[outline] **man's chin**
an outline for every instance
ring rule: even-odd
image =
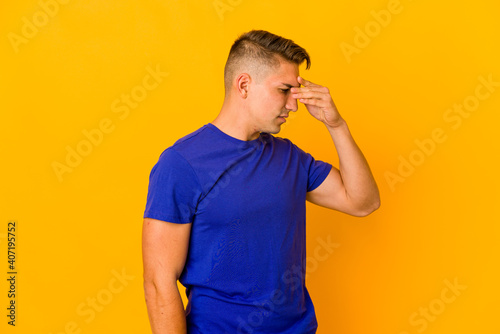
[[[267,125],[267,126],[261,128],[260,132],[262,132],[272,134],[277,134],[282,130],[281,126],[285,123],[281,123],[275,122],[277,123]]]
[[[275,127],[271,130],[270,128],[269,131],[263,131],[271,134],[278,134],[281,130],[281,126],[276,126],[278,127]]]

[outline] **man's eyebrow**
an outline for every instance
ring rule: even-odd
[[[288,87],[289,88],[295,87],[296,88],[300,88],[300,83],[299,86],[294,86],[290,84],[286,83],[281,83],[284,85]]]

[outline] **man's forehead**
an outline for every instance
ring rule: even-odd
[[[280,59],[280,63],[279,67],[272,68],[268,68],[267,75],[265,75],[265,79],[266,85],[275,86],[285,86],[290,88],[293,87],[301,87],[297,80],[299,73],[299,68],[297,64],[281,60]]]
[[[281,62],[279,70],[272,75],[272,80],[274,84],[278,85],[282,85],[286,86],[290,88],[295,87],[301,87],[297,80],[299,74],[298,65],[286,62]]]
[[[297,72],[297,77],[294,72],[293,74],[282,75],[276,74],[278,75],[273,75],[270,81],[274,85],[285,86],[289,88],[296,87],[300,87],[300,85],[297,80],[298,74]]]

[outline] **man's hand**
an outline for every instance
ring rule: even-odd
[[[297,81],[304,87],[296,88],[291,88],[292,97],[297,99],[304,104],[311,115],[322,122],[329,127],[334,128],[340,125],[344,122],[337,109],[330,94],[329,89],[326,87],[315,84],[299,76]]]

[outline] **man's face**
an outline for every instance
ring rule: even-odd
[[[251,100],[251,115],[255,127],[255,131],[265,132],[275,134],[281,130],[281,125],[286,122],[286,118],[291,111],[297,111],[298,107],[297,100],[292,98],[290,90],[291,87],[301,87],[297,80],[300,71],[297,64],[281,60],[281,66],[276,70],[271,70],[268,76],[259,83],[253,82],[253,93],[248,96]]]

